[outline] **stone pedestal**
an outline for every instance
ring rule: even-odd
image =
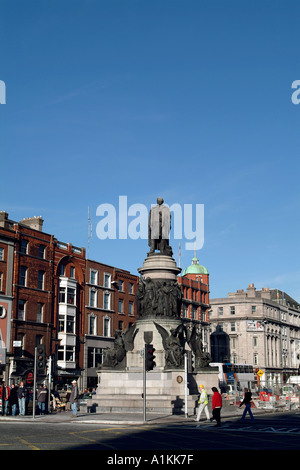
[[[181,268],[177,267],[175,260],[171,256],[163,255],[159,253],[155,253],[148,256],[145,260],[142,267],[137,270],[144,278],[157,279],[165,279],[172,280],[176,281],[177,275],[181,273]]]

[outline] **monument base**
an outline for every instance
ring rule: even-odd
[[[132,413],[143,412],[143,372],[139,370],[116,371],[110,370],[102,370],[98,372],[98,385],[96,394],[91,399],[87,400],[87,409],[91,408],[98,413]],[[180,369],[179,370],[161,371],[151,371],[146,373],[146,411],[165,415],[185,413],[185,393],[184,370]],[[189,415],[194,415],[197,405],[199,394],[198,386],[203,383],[209,395],[212,394],[211,388],[218,385],[218,370],[204,369],[198,373],[194,373],[188,374],[187,398],[187,411]]]

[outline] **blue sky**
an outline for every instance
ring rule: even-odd
[[[283,289],[300,302],[299,227],[299,183],[300,107],[291,102],[292,82],[300,79],[299,42],[300,1],[188,0],[0,0],[1,79],[6,83],[6,105],[0,105],[1,143],[1,170],[0,209],[7,211],[14,221],[39,214],[45,218],[44,230],[55,235],[59,240],[87,247],[89,206],[93,229],[89,252],[90,258],[129,270],[136,275],[148,251],[147,240],[99,240],[96,235],[97,207],[106,202],[118,207],[119,196],[126,194],[129,206],[138,203],[150,207],[160,195],[169,204],[205,204],[204,247],[197,252],[198,260],[209,270],[211,297],[221,297],[253,283],[259,288],[266,287]],[[181,268],[189,265],[194,253],[185,249],[181,241]],[[174,240],[173,251],[178,263],[178,240]]]

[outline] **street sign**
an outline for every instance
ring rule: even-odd
[[[257,375],[260,377],[262,377],[264,373],[262,370],[258,370]]]

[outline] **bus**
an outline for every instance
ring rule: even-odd
[[[209,365],[212,367],[218,367],[219,371],[218,377],[219,383],[219,387],[222,393],[226,392],[233,387],[239,391],[243,391],[245,387],[251,389],[255,380],[255,376],[252,364],[221,363],[210,363]]]

